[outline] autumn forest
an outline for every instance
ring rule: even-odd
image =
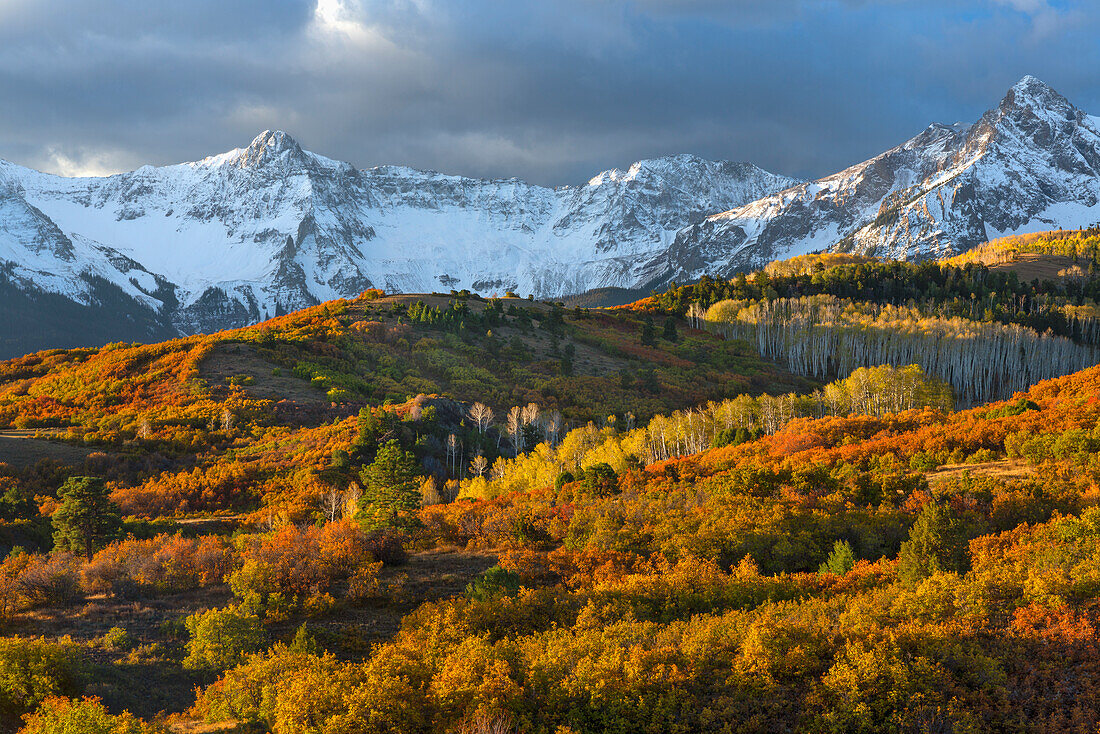
[[[0,732],[43,734],[270,732],[274,734],[690,732],[1017,732],[1098,734],[1100,706],[1100,229],[1000,239],[952,260],[907,263],[844,254],[806,255],[727,279],[708,277],[611,309],[461,291],[414,295],[370,290],[244,328],[156,343],[42,351],[0,363]]]

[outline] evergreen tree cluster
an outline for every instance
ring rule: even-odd
[[[1087,280],[1045,281],[1022,281],[1014,271],[995,271],[980,263],[957,265],[934,262],[865,261],[831,266],[811,267],[806,271],[774,276],[764,269],[747,276],[744,272],[726,281],[705,276],[695,284],[678,286],[674,282],[667,292],[656,296],[662,309],[683,317],[694,303],[706,308],[722,300],[770,300],[820,295],[899,306],[913,304],[940,318],[962,317],[974,320],[1025,326],[1041,333],[1048,330],[1083,343],[1100,344],[1100,324],[1097,319],[1085,318],[1063,307],[1100,302],[1100,280],[1093,265]]]

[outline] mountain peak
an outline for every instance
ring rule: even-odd
[[[1012,90],[1019,91],[1032,91],[1036,90],[1053,91],[1053,89],[1043,81],[1032,75],[1029,74],[1022,77],[1012,88]]]
[[[299,145],[292,136],[281,130],[265,130],[254,138],[247,148],[242,151],[240,161],[242,165],[260,166],[268,163],[285,154],[292,158],[299,158],[303,152]]]
[[[653,158],[637,160],[625,169],[613,168],[603,171],[588,181],[588,185],[597,186],[609,181],[641,180],[653,177],[666,177],[670,175],[688,175],[706,168],[724,169],[744,165],[721,161],[712,161],[690,153],[680,153]]]
[[[1026,75],[1008,90],[998,108],[1002,112],[1008,114],[1027,109],[1033,113],[1044,111],[1055,113],[1062,117],[1069,118],[1076,112],[1076,108],[1063,96],[1044,82],[1034,76]]]

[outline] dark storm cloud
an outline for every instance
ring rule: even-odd
[[[258,130],[285,128],[312,150],[363,166],[392,162],[478,176],[517,176],[541,183],[576,183],[606,167],[675,152],[753,161],[772,170],[804,176],[824,175],[900,142],[933,121],[973,120],[1025,72],[1039,75],[1088,111],[1100,112],[1099,13],[1089,1],[1005,0],[964,3],[941,0],[635,0],[541,0],[239,1],[167,3],[77,0],[2,0],[0,9],[0,158],[65,173],[106,171],[192,159],[247,143]]]

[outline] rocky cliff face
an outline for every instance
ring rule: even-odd
[[[1068,100],[1034,77],[1026,77],[1009,90],[1000,104],[972,125],[931,125],[916,137],[876,157],[820,180],[804,183],[709,218],[678,233],[672,246],[652,266],[684,281],[705,273],[726,274],[786,257],[820,250],[853,252],[897,259],[918,259],[956,254],[1003,234],[1087,226],[1100,220],[1100,120],[1075,108]]]

